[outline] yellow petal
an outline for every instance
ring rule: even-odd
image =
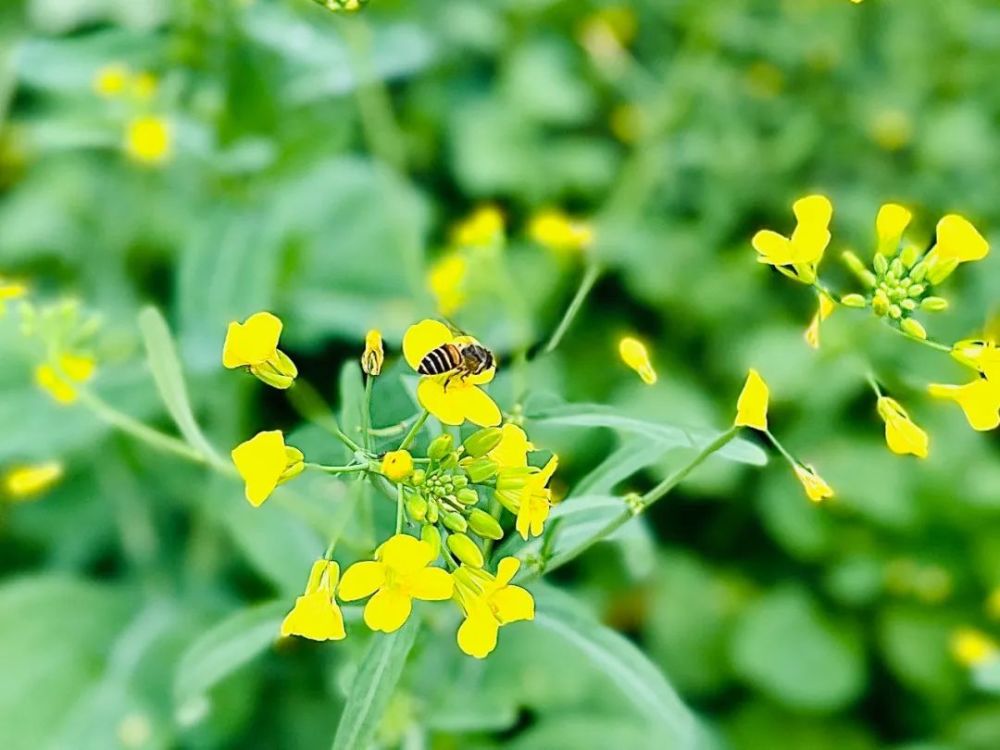
[[[805,197],[796,201],[793,205],[793,211],[798,223],[815,226],[823,229],[827,228],[832,218],[833,208],[831,202],[825,196],[816,194]]]
[[[496,583],[501,586],[505,586],[514,578],[520,567],[521,563],[519,559],[514,557],[505,557],[499,562],[497,572]]]
[[[238,472],[245,482],[245,494],[248,501],[256,507],[260,506],[276,487],[287,465],[287,456],[282,431],[276,430],[261,432],[232,450],[231,455]]]
[[[318,641],[343,639],[346,635],[341,611],[332,600],[329,591],[320,591],[298,597],[292,610],[284,619],[281,626],[281,635],[285,637],[295,635]]]
[[[942,218],[937,225],[937,239],[936,252],[942,260],[955,260],[962,262],[979,260],[986,257],[989,251],[989,244],[968,220],[958,214],[951,214]]]
[[[792,250],[792,245],[789,239],[771,230],[761,230],[753,236],[751,243],[760,256],[757,260],[774,265],[786,265],[791,263],[793,259]]]
[[[437,378],[425,377],[418,383],[417,390],[418,402],[436,418],[444,424],[457,426],[462,424],[465,420],[464,405],[452,397],[458,386],[453,380],[447,392],[444,387],[442,379]]]
[[[389,633],[399,629],[405,622],[411,612],[412,606],[411,598],[396,589],[380,589],[369,601],[365,607],[363,617],[367,626],[374,631],[379,631]]]
[[[799,224],[791,236],[790,263],[800,265],[814,265],[819,263],[831,238],[830,232],[823,226],[812,224]]]
[[[14,467],[7,471],[2,482],[5,492],[11,497],[17,499],[27,498],[38,494],[49,488],[63,476],[63,467],[61,463],[56,461],[52,461],[39,464]]]
[[[953,347],[952,355],[957,361],[978,371],[994,382],[1000,382],[1000,349],[993,341],[975,340],[965,340],[957,342]]]
[[[35,368],[34,375],[36,384],[56,401],[61,404],[70,404],[76,401],[78,395],[76,390],[71,383],[59,375],[51,365],[41,364]]]
[[[904,231],[911,221],[912,215],[910,211],[898,204],[888,203],[881,207],[877,216],[876,225],[879,251],[885,253],[895,252]]]
[[[534,600],[530,593],[521,587],[509,585],[498,589],[490,598],[490,604],[501,624],[505,624],[517,621],[534,619]]]
[[[805,466],[797,465],[795,469],[796,476],[802,484],[809,499],[815,502],[821,502],[822,500],[835,496],[832,488],[817,474],[810,468]]]
[[[96,363],[93,357],[88,356],[68,354],[63,354],[59,359],[59,366],[63,373],[71,380],[80,383],[86,382],[92,378],[96,368]]]
[[[767,416],[769,397],[769,390],[765,382],[755,369],[750,369],[742,391],[737,402],[737,414],[734,422],[734,426],[745,426],[764,431],[767,431]]]
[[[427,275],[427,286],[436,300],[439,312],[446,317],[455,313],[464,303],[466,299],[464,283],[467,273],[467,260],[460,254],[456,252],[441,257],[429,269]]]
[[[141,164],[152,165],[161,164],[170,156],[172,145],[172,129],[168,121],[162,117],[154,115],[140,115],[133,118],[127,123],[125,137],[125,151],[133,160]]]
[[[641,341],[632,337],[625,337],[619,341],[619,355],[626,365],[637,372],[644,383],[651,385],[657,382],[657,374],[651,363],[646,347]]]
[[[261,365],[269,360],[277,358],[277,348],[282,328],[281,320],[269,312],[258,312],[251,316],[242,324],[234,321],[229,324],[223,350],[223,363],[226,368]]]
[[[495,649],[497,642],[499,625],[494,617],[487,611],[478,608],[464,620],[457,633],[457,641],[460,648],[464,653],[479,659],[484,658]]]
[[[954,657],[961,665],[968,667],[974,667],[987,661],[997,658],[1000,648],[994,640],[981,631],[968,627],[958,629],[953,635],[951,641],[951,650]]]
[[[373,561],[360,561],[350,566],[345,572],[339,585],[338,594],[339,598],[344,601],[354,601],[369,596],[383,586],[385,582],[385,567],[381,562]]]
[[[885,436],[888,447],[895,453],[901,455],[911,454],[923,458],[927,458],[929,446],[929,439],[927,433],[911,421],[905,409],[895,400],[887,397],[880,397],[877,403],[877,411],[885,423]]]
[[[431,545],[414,537],[404,534],[396,534],[383,543],[376,552],[376,558],[386,566],[391,572],[400,573],[411,573],[425,567],[437,557]]]
[[[426,319],[409,327],[404,335],[403,342],[403,350],[404,358],[411,367],[416,370],[424,356],[431,351],[441,345],[452,341],[453,337],[452,333],[448,327],[439,321],[431,319]]]
[[[535,450],[534,445],[529,441],[526,434],[522,428],[509,422],[501,427],[501,441],[488,455],[503,468],[527,467],[527,452]]]
[[[384,361],[384,350],[382,338],[380,332],[376,329],[372,329],[366,334],[365,343],[365,348],[361,358],[361,363],[363,371],[368,375],[373,377],[378,376],[381,372]]]
[[[984,378],[980,378],[962,386],[933,384],[929,386],[929,392],[936,397],[954,400],[961,406],[971,427],[978,431],[990,431],[1000,426],[1000,386]]]
[[[442,568],[428,567],[413,573],[408,580],[408,592],[415,598],[428,601],[437,601],[451,598],[454,584],[451,575]]]

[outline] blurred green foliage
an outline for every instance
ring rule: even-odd
[[[1000,221],[1000,6],[990,0],[640,0],[611,7],[595,0],[371,1],[360,15],[333,14],[306,0],[8,0],[0,9],[0,270],[49,298],[70,294],[99,316],[97,391],[122,411],[172,430],[146,362],[137,312],[147,302],[162,308],[175,334],[199,423],[222,453],[258,429],[280,427],[317,460],[338,459],[337,448],[272,393],[219,367],[226,322],[269,308],[285,320],[284,344],[328,400],[349,411],[361,387],[355,362],[365,330],[379,327],[394,351],[406,326],[433,311],[425,269],[447,244],[448,227],[483,200],[502,206],[511,227],[503,264],[518,294],[504,297],[490,274],[456,320],[506,357],[546,340],[584,272],[577,260],[554,258],[524,236],[530,214],[552,204],[596,220],[601,278],[559,349],[529,369],[536,414],[561,401],[608,403],[618,414],[710,432],[728,424],[746,367],[758,367],[771,385],[774,428],[838,490],[835,503],[812,506],[783,462],[758,468],[714,459],[645,517],[550,579],[639,646],[698,717],[699,747],[984,750],[1000,747],[1000,680],[955,664],[948,645],[960,625],[1000,633],[983,604],[1000,582],[1000,471],[995,434],[973,434],[956,408],[924,397],[926,381],[957,382],[961,368],[843,310],[824,324],[818,353],[801,341],[816,297],[754,262],[748,239],[761,226],[790,229],[792,199],[817,190],[837,207],[825,274],[850,289],[834,258],[846,246],[868,257],[878,205],[893,199],[915,209],[914,237],[928,239],[940,214],[963,212],[995,242]],[[272,642],[279,621],[331,534],[356,558],[375,542],[357,486],[307,478],[257,511],[248,508],[237,484],[121,436],[81,406],[58,407],[32,385],[33,342],[20,336],[11,304],[0,326],[0,467],[60,458],[67,476],[40,500],[0,505],[0,742],[5,748],[322,747],[330,745],[367,640],[351,612],[344,643]],[[387,746],[554,748],[661,747],[646,729],[656,706],[673,696],[626,680],[648,675],[640,653],[608,629],[579,658],[586,613],[510,627],[487,663],[472,662],[454,648],[454,621],[430,615],[397,691],[388,695],[375,740]],[[648,448],[652,437],[536,420],[531,439],[561,455],[560,481],[578,495],[647,488],[690,455]],[[137,165],[122,153],[130,105],[96,96],[92,80],[110,62],[157,75],[159,91],[140,107],[170,122],[173,152],[162,166]],[[979,333],[997,306],[1000,262],[996,253],[950,280],[952,311],[933,320],[932,336],[947,342]],[[870,366],[931,436],[931,458],[921,463],[888,453],[864,374]],[[617,338],[633,331],[649,341],[661,380],[647,388],[616,359]],[[388,426],[413,412],[396,367],[377,385],[375,423]],[[502,402],[519,388],[502,369],[494,391]],[[607,663],[609,652],[635,667],[619,675]],[[646,450],[633,471],[609,471]]]

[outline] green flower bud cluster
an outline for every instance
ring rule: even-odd
[[[841,298],[841,303],[849,307],[869,307],[876,316],[893,320],[905,333],[924,340],[928,336],[922,324],[912,316],[916,311],[937,312],[948,309],[947,299],[932,295],[934,282],[930,273],[933,269],[921,252],[914,246],[908,245],[893,251],[876,253],[869,270],[853,252],[846,251],[842,257],[845,264],[869,290],[868,295],[848,294]]]
[[[413,471],[402,483],[405,512],[410,521],[422,525],[421,537],[437,549],[443,546],[462,562],[479,568],[485,563],[481,544],[472,535],[484,540],[500,540],[504,533],[498,521],[489,513],[478,507],[483,495],[476,485],[484,485],[498,476],[499,465],[487,455],[500,443],[501,431],[497,428],[485,428],[471,435],[456,449],[451,434],[441,434],[428,445],[426,465]]]

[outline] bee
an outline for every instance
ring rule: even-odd
[[[445,386],[456,376],[462,379],[473,375],[477,375],[495,366],[495,357],[490,350],[477,343],[465,342],[461,343],[446,343],[427,353],[420,362],[417,371],[422,375],[448,375]]]

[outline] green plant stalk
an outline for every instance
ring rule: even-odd
[[[545,564],[544,568],[528,576],[529,580],[551,571],[573,560],[596,543],[605,539],[634,517],[645,511],[651,505],[669,493],[693,471],[711,456],[720,450],[736,437],[740,428],[733,426],[721,434],[705,447],[685,465],[645,493],[635,508],[629,507],[609,522],[591,537],[583,541],[568,551],[554,557]]]
[[[558,347],[562,339],[582,307],[583,303],[599,277],[602,269],[598,263],[591,261],[587,267],[574,296],[566,310],[560,322],[547,343],[541,353],[546,354],[550,353]]]
[[[411,428],[400,444],[399,450],[404,450],[408,449],[424,425],[431,413],[425,409],[424,411]]]
[[[397,498],[396,521],[395,534],[401,534],[403,523],[403,488],[402,484],[397,484]]]

